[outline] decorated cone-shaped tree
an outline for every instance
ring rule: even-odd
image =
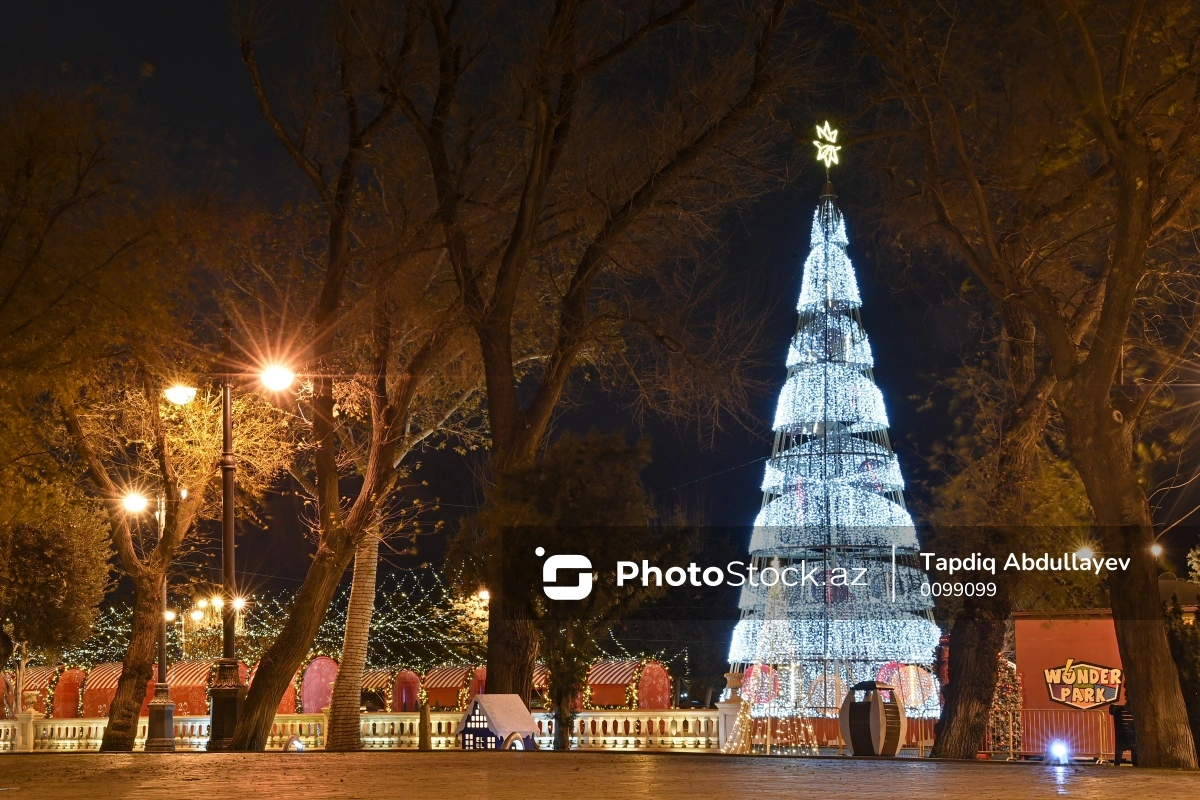
[[[904,484],[897,459],[890,446],[884,401],[872,375],[873,354],[860,320],[861,300],[853,266],[846,252],[848,237],[832,186],[828,181],[813,220],[811,250],[804,264],[797,331],[787,351],[787,375],[774,418],[775,442],[763,479],[763,503],[749,544],[753,571],[739,599],[742,617],[735,630],[729,658],[736,673],[770,665],[779,679],[780,692],[767,703],[751,696],[749,713],[756,718],[794,716],[834,716],[847,690],[857,681],[882,679],[900,668],[919,677],[900,688],[910,716],[934,717],[939,713],[937,690],[929,668],[940,631],[931,619],[932,599],[920,591],[925,579],[917,563],[918,542],[902,496]],[[827,124],[819,129],[818,158],[836,164],[836,134]]]

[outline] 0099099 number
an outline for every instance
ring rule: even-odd
[[[924,582],[921,587],[922,596],[943,597],[953,596],[958,597],[995,596],[997,589],[995,583],[971,582],[957,582],[953,583],[947,582]]]

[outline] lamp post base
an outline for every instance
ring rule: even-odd
[[[173,722],[175,705],[170,699],[168,683],[156,683],[154,697],[148,705],[149,711],[147,737],[144,747],[144,752],[175,752],[174,726]]]
[[[247,690],[242,683],[237,660],[221,659],[218,663],[216,677],[209,691],[211,714],[210,736],[207,748],[208,752],[228,751],[231,747],[234,732],[241,713]]]

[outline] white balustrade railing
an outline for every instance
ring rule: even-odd
[[[581,712],[572,720],[571,749],[646,750],[686,749],[695,750],[716,750],[720,748],[719,729],[719,711],[715,709],[671,709],[667,710],[598,710]],[[538,714],[534,716],[539,726],[538,744],[548,750],[553,742],[553,717],[548,714]]]
[[[305,713],[303,714],[277,715],[268,736],[266,746],[266,750],[283,750],[295,736],[302,742],[305,750],[320,749],[324,748],[327,719],[322,713]]]
[[[394,713],[365,713],[360,716],[360,736],[364,749],[417,749],[419,745],[420,729],[420,712],[398,712]],[[458,746],[454,730],[462,712],[430,712],[430,736],[432,749],[448,749]]]
[[[14,719],[0,719],[0,753],[16,750],[18,733],[18,722]]]
[[[108,720],[103,718],[91,719],[82,718],[62,719],[48,719],[42,718],[33,720],[33,750],[62,751],[98,751]],[[138,742],[143,744],[145,737],[146,720],[141,719],[138,726]]]
[[[641,751],[686,750],[719,750],[721,709],[672,709],[668,710],[593,710],[580,712],[571,720],[571,748],[580,750]],[[1028,710],[1019,713],[1020,730],[1009,736],[1017,756],[1040,755],[1054,738],[1066,741],[1073,755],[1107,760],[1112,754],[1112,725],[1105,710],[1087,712]],[[98,751],[107,723],[107,718],[34,719],[30,713],[21,720],[0,719],[0,753],[24,750],[53,752]],[[361,714],[360,735],[365,750],[416,750],[420,739],[420,714],[416,712]],[[267,738],[267,750],[281,750],[296,736],[307,751],[324,749],[328,718],[319,714],[277,715]],[[209,740],[210,718],[206,716],[174,718],[176,751],[204,751]],[[430,744],[436,750],[459,747],[454,731],[461,713],[439,711],[430,713]],[[550,713],[534,712],[539,747],[551,750],[555,721]],[[932,737],[932,721],[910,719],[910,738],[920,740],[914,753],[924,755]],[[996,757],[1008,757],[1009,743],[987,741],[980,751]],[[139,718],[135,749],[143,748],[147,730],[147,718]],[[29,732],[27,741],[23,741],[22,726]]]
[[[572,720],[571,743],[575,749],[659,750],[666,749],[718,750],[718,711],[710,709],[674,709],[658,711],[636,710],[582,711]],[[18,748],[18,721],[0,719],[0,752],[28,749],[39,751],[98,751],[108,721],[104,718],[37,719],[32,720],[32,747]],[[361,714],[360,734],[365,750],[418,749],[420,736],[420,714],[416,712]],[[327,719],[323,714],[277,715],[268,736],[267,750],[282,750],[295,736],[303,743],[305,751],[324,748]],[[188,716],[174,718],[176,751],[204,751],[209,737],[210,717]],[[430,717],[430,739],[433,750],[458,747],[454,731],[460,712],[431,712]],[[552,748],[554,724],[553,715],[539,711],[533,715],[538,726],[537,744],[544,749]],[[144,746],[148,720],[143,716],[138,723],[135,750]]]

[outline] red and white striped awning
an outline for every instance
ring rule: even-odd
[[[195,686],[204,687],[208,686],[215,662],[210,659],[201,659],[170,664],[168,668],[167,681],[168,685],[172,687]]]
[[[362,690],[390,690],[394,674],[391,670],[385,669],[377,669],[373,670],[365,671],[363,675],[362,686]]]
[[[532,684],[535,688],[545,689],[548,685],[548,680],[549,676],[548,669],[543,663],[536,663],[534,669]]]
[[[22,691],[42,691],[48,689],[52,680],[58,672],[58,666],[35,666],[26,668],[23,684]]]
[[[122,672],[122,664],[117,662],[97,664],[88,671],[84,686],[84,691],[100,689],[116,689]]]
[[[424,689],[464,688],[474,674],[474,668],[463,666],[449,666],[436,668],[428,672],[421,681]]]
[[[633,679],[641,662],[635,658],[628,660],[610,660],[600,661],[594,664],[589,671],[587,681],[588,685],[628,685]]]

